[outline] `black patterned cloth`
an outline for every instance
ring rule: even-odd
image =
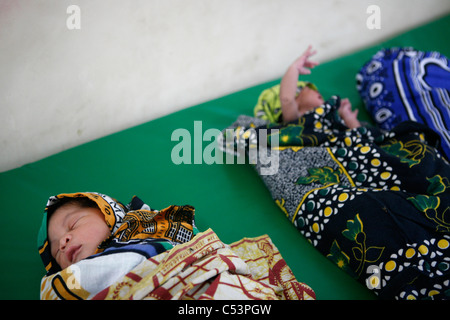
[[[440,137],[433,131],[418,122],[402,122],[389,131],[373,127],[346,128],[336,111],[341,103],[339,97],[333,97],[323,105],[315,109],[296,121],[283,125],[270,123],[263,120],[247,116],[241,116],[229,127],[223,130],[219,140],[222,150],[247,159],[257,171],[270,192],[275,202],[301,234],[305,236],[314,247],[343,270],[383,299],[447,299],[450,295],[450,165],[436,149]],[[267,158],[271,159],[272,171],[268,173],[262,169],[268,166]]]

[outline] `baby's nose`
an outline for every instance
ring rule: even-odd
[[[68,235],[63,236],[60,241],[60,250],[64,250],[69,242],[71,238],[71,237],[68,233]]]

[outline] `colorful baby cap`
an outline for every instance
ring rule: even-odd
[[[282,113],[280,97],[280,84],[264,90],[260,95],[257,103],[254,109],[254,116],[261,119],[266,120],[272,123],[278,123],[282,121]],[[296,95],[300,93],[303,88],[308,87],[316,91],[318,91],[317,87],[313,83],[309,82],[302,81],[298,81]]]

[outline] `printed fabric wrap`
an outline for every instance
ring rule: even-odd
[[[276,125],[248,116],[241,116],[223,132],[221,140],[222,151],[237,155],[237,150],[244,150],[247,156],[258,147],[258,161],[248,161],[257,171],[276,204],[294,226],[322,254],[382,299],[449,299],[450,292],[450,165],[436,148],[439,138],[433,130],[416,122],[402,122],[389,132],[373,127],[346,128],[337,113],[340,103],[339,97],[333,97],[323,105],[307,113],[296,121],[283,125]],[[272,174],[261,174],[263,166],[268,164],[259,159],[264,153],[278,163]],[[279,144],[274,147],[270,146],[274,136]]]
[[[273,123],[277,123],[282,122],[282,114],[281,103],[279,95],[280,91],[280,86],[279,84],[267,89],[266,89],[261,93],[259,97],[256,105],[254,108],[254,116],[261,119],[266,120]],[[304,87],[308,87],[316,91],[318,91],[317,87],[313,83],[309,82],[301,81],[297,81],[297,90],[296,95],[298,95]]]
[[[250,239],[245,238],[230,245],[224,245],[211,229],[199,234],[194,222],[194,208],[190,206],[179,206],[173,205],[160,211],[152,209],[136,196],[127,206],[110,197],[101,193],[86,192],[84,193],[61,194],[50,198],[45,208],[66,197],[87,197],[95,202],[105,216],[105,220],[113,235],[102,243],[95,254],[62,270],[51,257],[46,233],[47,217],[45,213],[38,239],[39,251],[47,271],[41,282],[41,300],[118,299],[248,299],[315,299],[314,291],[307,285],[299,283],[275,246],[267,235]]]
[[[425,52],[416,50],[412,48],[390,48],[378,51],[361,69],[357,75],[357,88],[364,102],[367,109],[379,127],[386,130],[390,130],[403,121],[409,120],[425,124],[439,134],[441,141],[440,151],[450,160],[450,65],[447,57],[438,52]]]
[[[280,255],[278,250],[267,235],[255,238],[245,238],[228,246],[222,243],[213,230],[209,229],[204,232],[200,233],[189,242],[177,246],[171,250],[144,261],[112,285],[98,293],[93,299],[127,299],[174,300],[315,300],[314,291],[307,285],[297,282],[292,272]]]

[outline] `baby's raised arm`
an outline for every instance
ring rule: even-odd
[[[283,118],[283,122],[288,122],[297,119],[299,115],[297,103],[295,102],[297,86],[298,79],[300,74],[306,75],[311,73],[310,67],[311,68],[315,67],[319,63],[309,60],[310,56],[316,54],[316,50],[315,52],[310,45],[306,51],[291,64],[284,75],[281,81],[280,90],[280,98],[282,110]]]

